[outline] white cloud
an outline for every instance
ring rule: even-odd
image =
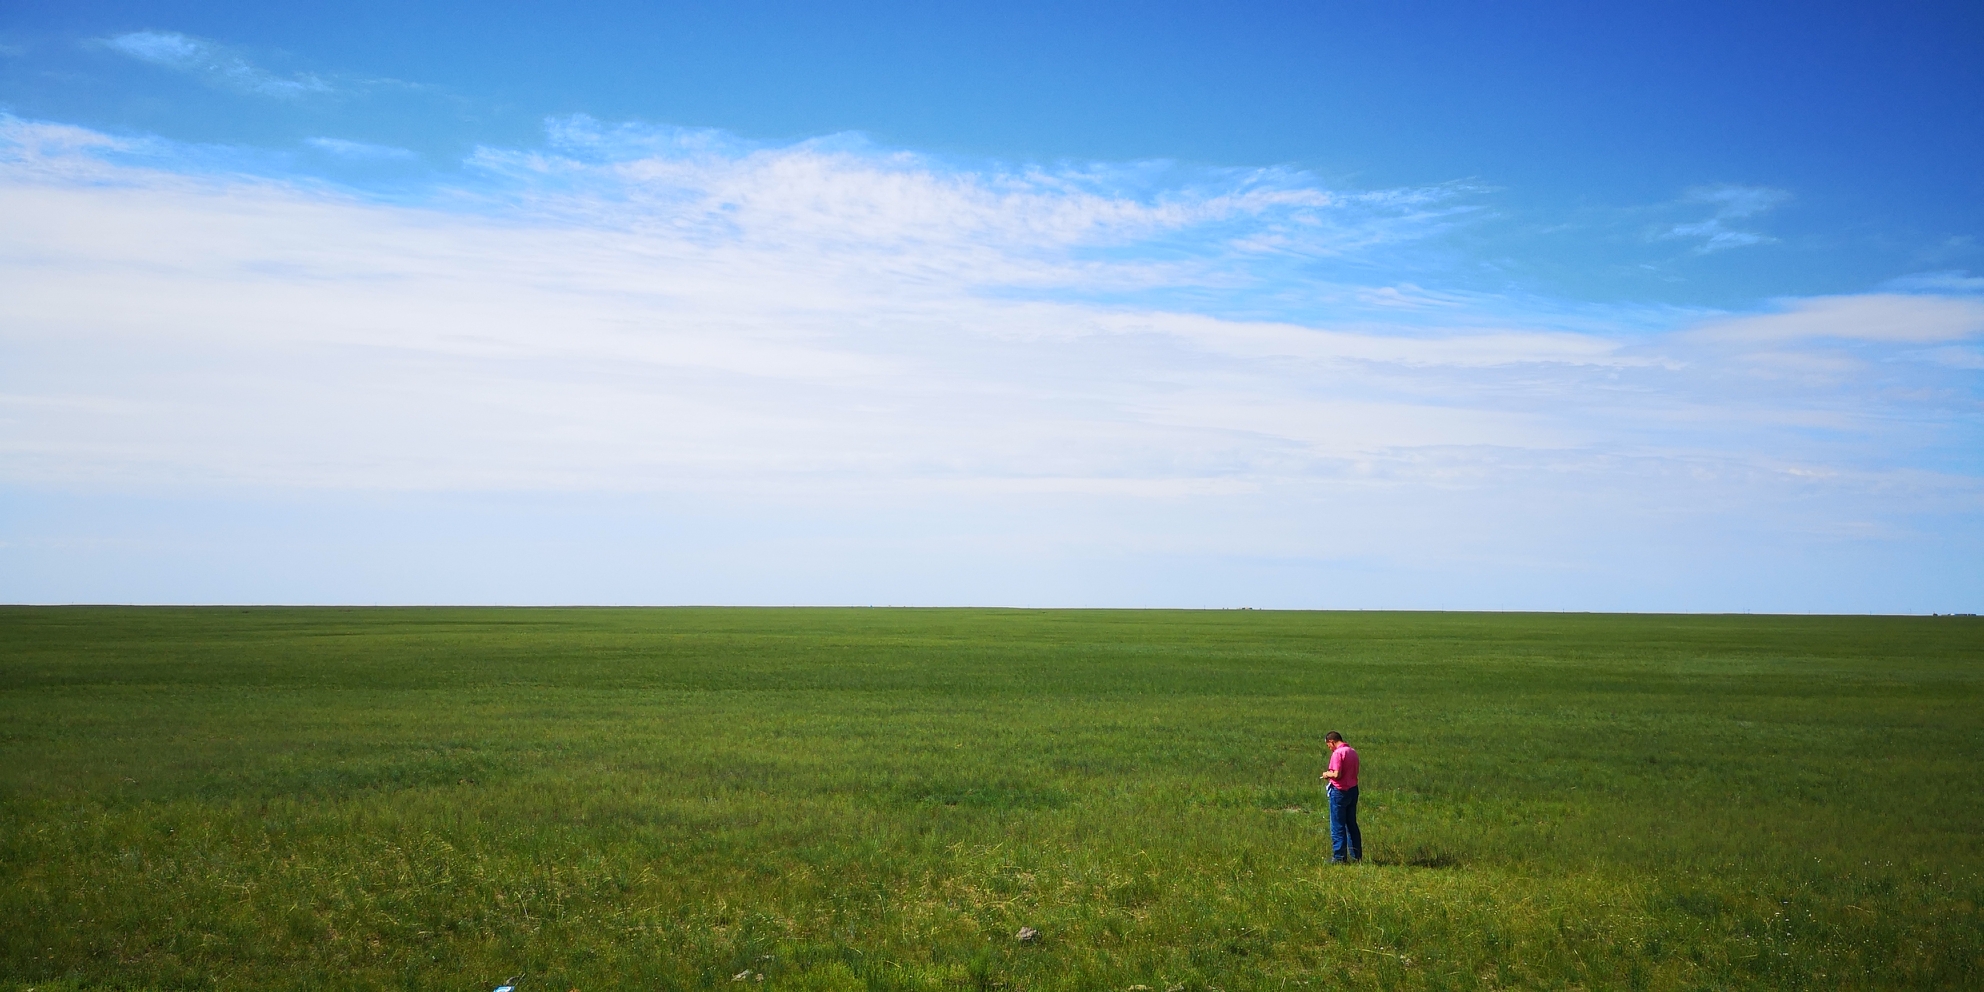
[[[1684,204],[1709,206],[1713,211],[1711,216],[1702,220],[1672,225],[1664,231],[1663,237],[1701,241],[1694,251],[1705,254],[1735,248],[1776,242],[1775,238],[1733,226],[1732,222],[1767,212],[1789,199],[1791,194],[1778,189],[1732,185],[1693,188],[1683,199]]]
[[[7,163],[15,179],[30,173],[76,181],[89,174],[102,172],[106,166],[90,157],[91,153],[131,150],[136,143],[86,128],[71,125],[44,123],[28,123],[0,114],[0,161]]]
[[[1984,348],[1968,347],[1942,347],[1915,353],[1918,357],[1953,368],[1971,370],[1984,370]]]
[[[242,55],[218,43],[175,32],[137,30],[102,40],[104,46],[127,56],[162,67],[190,74],[213,86],[250,94],[286,98],[293,98],[330,93],[333,87],[323,79],[309,74],[277,75],[255,65]]]
[[[1929,343],[1958,340],[1984,332],[1984,301],[1969,298],[1886,293],[1812,298],[1782,301],[1783,309],[1776,313],[1736,316],[1706,323],[1693,333],[1700,339],[1742,344],[1756,344],[1814,339],[1828,339],[1893,343]]]
[[[1015,285],[1077,285],[1090,290],[1131,289],[1178,283],[1212,284],[1211,267],[1228,258],[1297,254],[1330,257],[1423,238],[1456,209],[1447,188],[1344,195],[1317,188],[1306,176],[1278,170],[1239,170],[1166,178],[1147,166],[1049,170],[1033,167],[962,169],[906,153],[873,150],[847,137],[766,148],[742,147],[706,132],[648,128],[608,128],[583,117],[554,122],[550,151],[479,150],[472,164],[518,184],[531,209],[572,224],[611,229],[662,223],[683,236],[718,238],[742,250],[767,245],[786,252],[807,244],[824,265],[836,257],[858,258],[865,272],[887,251],[891,278]],[[1227,277],[1246,278],[1229,266]]]
[[[1717,216],[1725,218],[1742,218],[1768,211],[1788,200],[1791,196],[1785,191],[1771,188],[1733,185],[1698,187],[1689,191],[1685,198],[1686,202],[1710,204],[1716,208]]]
[[[1683,518],[1836,535],[1841,524],[1964,505],[1980,486],[1937,453],[1978,433],[1962,358],[1888,364],[1879,383],[1855,369],[1978,333],[1981,304],[1967,298],[1892,293],[1786,301],[1772,314],[1662,317],[1671,332],[1647,332],[1647,314],[1441,289],[1395,271],[1463,214],[1452,189],[1344,193],[1292,172],[1200,172],[1137,164],[1066,169],[960,165],[841,140],[754,146],[720,134],[563,123],[547,149],[480,151],[474,180],[394,203],[308,182],[186,170],[161,149],[52,125],[0,120],[0,352],[0,479],[13,486],[370,492],[632,493],[733,505],[772,503],[882,532],[916,518],[938,544],[1002,519],[1012,542],[1184,554],[1404,555],[1423,562],[1557,556],[1571,568],[1623,520],[1648,550],[1666,547],[1658,521]],[[1049,504],[1089,522],[1031,531],[1015,521]]]
[[[315,137],[306,139],[305,144],[324,152],[343,159],[358,161],[387,161],[410,160],[417,158],[416,153],[407,148],[366,143],[330,137]]]
[[[1943,271],[1919,273],[1890,280],[1883,288],[1911,292],[1984,293],[1984,277],[1974,277],[1963,271],[1948,270]]]
[[[1137,198],[1108,194],[1094,175],[948,173],[906,157],[802,147],[598,163],[485,152],[480,159],[555,177],[485,217],[379,205],[275,183],[225,179],[203,186],[130,168],[107,187],[98,162],[64,151],[92,180],[0,190],[15,225],[9,257],[36,278],[3,306],[13,325],[149,359],[127,369],[114,394],[147,397],[176,414],[123,421],[108,412],[76,436],[72,469],[126,475],[179,465],[183,473],[306,485],[680,486],[701,478],[799,473],[966,476],[987,479],[1225,475],[1300,457],[1340,457],[1412,445],[1560,445],[1565,431],[1534,417],[1417,398],[1360,378],[1357,367],[1476,369],[1542,363],[1618,366],[1639,363],[1604,338],[1519,328],[1319,328],[1084,303],[1086,292],[1241,279],[1217,229],[1200,258],[1176,259],[1177,234],[1241,223],[1282,226],[1302,238],[1371,242],[1399,236],[1366,202],[1255,175]],[[195,354],[226,374],[152,372]],[[1259,361],[1295,361],[1302,370],[1261,371]],[[73,432],[88,415],[43,421]],[[16,449],[44,473],[58,466]],[[1173,258],[1148,257],[1154,240]]]

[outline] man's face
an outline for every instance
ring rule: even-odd
[[[1330,751],[1334,751],[1343,745],[1343,741],[1339,740],[1328,740],[1326,742]]]

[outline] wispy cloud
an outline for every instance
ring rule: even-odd
[[[167,147],[133,149],[82,129],[0,120],[0,269],[13,289],[0,297],[0,476],[18,485],[268,487],[314,490],[613,492],[805,503],[806,513],[941,518],[958,503],[1081,498],[1096,522],[1053,541],[1194,555],[1558,556],[1574,570],[1597,540],[1633,540],[1661,554],[1660,519],[1836,535],[1849,520],[1910,532],[1910,514],[1974,513],[1984,485],[1953,452],[1984,446],[1966,353],[1893,364],[1878,382],[1850,370],[1934,345],[1961,349],[1984,317],[1970,296],[1897,292],[1788,301],[1751,315],[1611,307],[1439,288],[1440,239],[1469,216],[1464,190],[1334,190],[1297,171],[1202,171],[1146,162],[1068,167],[953,162],[838,138],[779,146],[703,131],[612,127],[580,118],[555,123],[543,148],[479,150],[467,180],[387,201],[309,181],[189,168]],[[1621,518],[1649,531],[1618,538]]]
[[[135,59],[191,75],[212,86],[249,94],[290,99],[330,93],[333,85],[320,77],[305,73],[280,75],[257,66],[238,51],[215,42],[175,32],[138,30],[102,40],[104,47]]]
[[[412,150],[400,147],[366,143],[331,137],[313,137],[304,141],[308,146],[342,159],[357,161],[396,161],[411,160],[419,157]]]
[[[1786,191],[1763,187],[1720,185],[1691,189],[1682,200],[1685,205],[1710,207],[1712,215],[1704,219],[1671,225],[1662,232],[1662,237],[1700,241],[1694,251],[1705,254],[1735,248],[1775,242],[1776,238],[1737,226],[1737,222],[1769,211],[1791,198]]]
[[[1970,347],[1945,347],[1926,350],[1918,354],[1921,358],[1954,368],[1970,370],[1984,370],[1984,348]]]
[[[1947,270],[1934,272],[1919,273],[1893,279],[1884,284],[1884,288],[1906,292],[1931,292],[1984,294],[1984,277],[1971,276],[1967,271]]]
[[[1984,333],[1984,299],[1884,293],[1785,300],[1781,312],[1729,317],[1708,322],[1692,333],[1702,339],[1750,344],[1820,339],[1894,343],[1930,343],[1959,340]]]
[[[957,164],[898,151],[871,148],[857,136],[840,136],[788,146],[755,147],[714,132],[635,126],[606,127],[587,117],[552,121],[547,150],[481,149],[472,164],[510,179],[542,209],[555,206],[546,193],[567,193],[556,203],[572,220],[610,225],[665,215],[673,226],[699,225],[756,238],[980,250],[988,244],[1009,255],[1088,250],[1098,262],[1123,261],[1118,249],[1146,256],[1173,254],[1181,247],[1195,255],[1300,255],[1330,258],[1394,243],[1423,239],[1468,205],[1455,202],[1466,190],[1448,187],[1345,193],[1322,189],[1307,175],[1286,170],[1187,170],[1160,162],[1051,168],[1034,165]]]

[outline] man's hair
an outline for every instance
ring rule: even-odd
[[[1342,741],[1343,739],[1342,735],[1334,730],[1326,734],[1325,741]]]

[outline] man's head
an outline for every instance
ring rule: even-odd
[[[1332,750],[1344,745],[1344,740],[1340,733],[1332,731],[1326,734],[1325,738],[1327,746]]]

